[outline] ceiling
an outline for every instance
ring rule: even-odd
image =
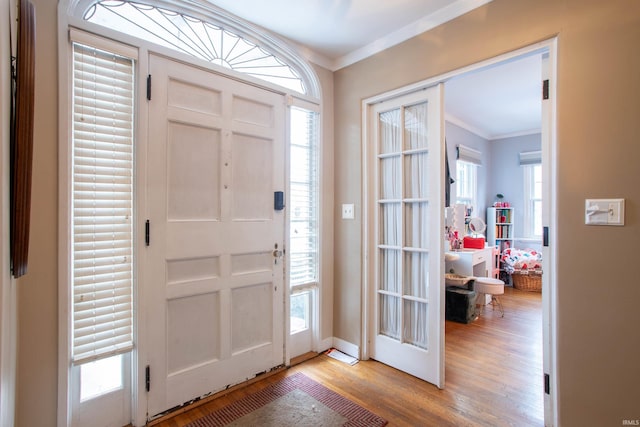
[[[542,53],[536,53],[462,75],[445,82],[445,118],[450,122],[460,126],[486,139],[491,140],[515,136],[537,133],[541,132],[542,82]]]
[[[296,45],[301,54],[310,61],[334,71],[349,65],[457,17],[487,3],[492,0],[350,0],[206,0],[211,4],[280,36]],[[451,79],[445,86],[445,104],[447,119],[487,139],[493,139],[539,131],[541,118],[540,107],[540,54]]]

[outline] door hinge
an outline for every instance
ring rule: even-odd
[[[549,99],[549,80],[547,79],[543,81],[542,92],[543,101]]]
[[[145,388],[148,393],[150,390],[150,367],[148,364],[145,369]]]
[[[151,101],[151,74],[149,74],[147,78],[147,100]]]
[[[544,226],[543,229],[543,245],[544,247],[548,247],[549,245],[549,228],[548,226]]]
[[[550,393],[550,378],[549,374],[544,373],[544,390],[545,394],[549,395]]]
[[[146,220],[145,227],[145,242],[146,246],[149,246],[150,244],[150,221],[148,220]]]

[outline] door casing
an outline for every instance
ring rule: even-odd
[[[558,220],[555,208],[557,204],[557,133],[556,129],[557,57],[557,38],[554,37],[507,53],[400,88],[362,100],[362,181],[363,185],[362,196],[362,234],[364,251],[361,270],[363,303],[361,316],[362,328],[361,343],[361,357],[364,361],[370,358],[370,340],[375,327],[373,323],[372,290],[371,264],[374,260],[367,255],[373,242],[371,231],[373,216],[367,207],[370,205],[370,182],[372,166],[369,162],[372,138],[370,127],[375,118],[372,113],[374,104],[425,89],[438,83],[444,83],[451,78],[522,56],[538,53],[548,53],[548,60],[545,66],[546,75],[549,80],[549,104],[543,103],[542,134],[543,182],[543,227],[549,227],[548,247],[542,248],[545,259],[545,273],[543,277],[542,307],[543,313],[543,369],[545,374],[549,375],[549,393],[544,395],[544,409],[545,425],[558,426],[557,330],[557,266],[558,262],[556,249]],[[444,361],[444,346],[442,357]]]

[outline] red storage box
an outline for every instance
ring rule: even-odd
[[[478,249],[483,249],[485,246],[485,242],[484,238],[476,237],[465,236],[463,239],[463,247],[465,248]]]

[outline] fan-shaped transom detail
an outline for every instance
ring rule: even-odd
[[[296,69],[273,53],[219,24],[153,5],[124,0],[102,0],[90,6],[82,17],[87,21],[117,30],[190,55],[233,70],[238,71],[303,94],[309,94],[307,86]]]

